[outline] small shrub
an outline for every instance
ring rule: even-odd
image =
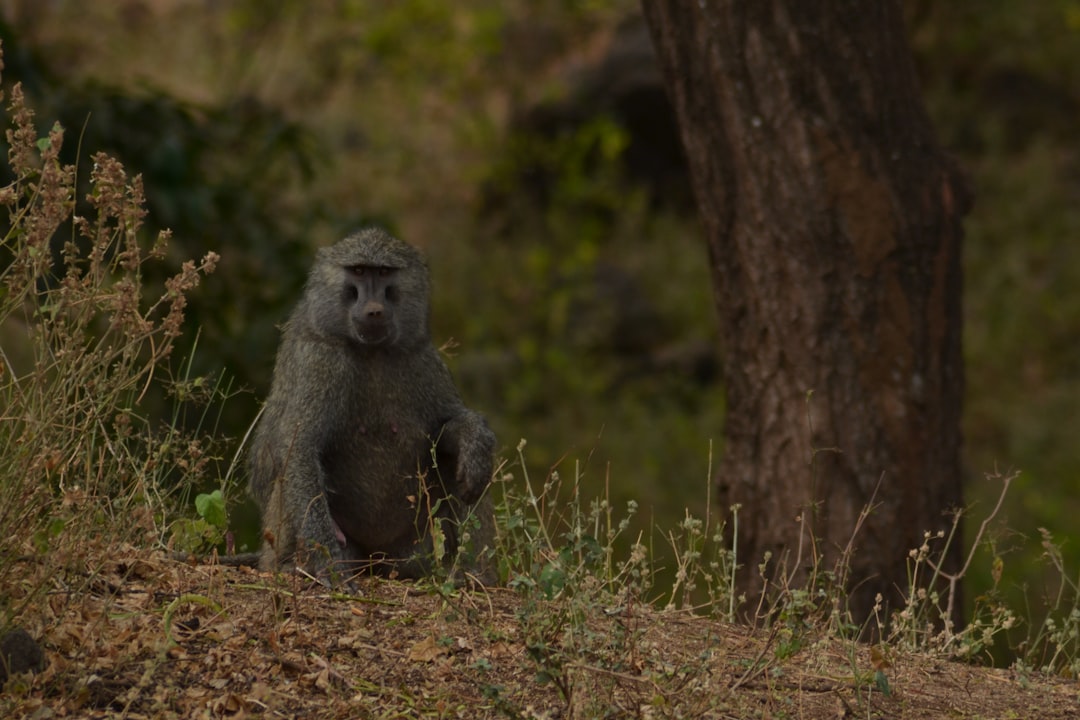
[[[169,370],[173,349],[181,334],[188,295],[215,266],[219,257],[210,251],[199,264],[190,260],[158,290],[143,283],[144,267],[163,258],[169,234],[159,234],[148,251],[143,248],[144,193],[140,177],[129,177],[119,162],[103,154],[94,155],[89,172],[89,214],[74,216],[77,168],[60,162],[63,129],[55,124],[46,136],[39,138],[32,113],[18,84],[11,91],[7,186],[0,188],[0,205],[7,209],[7,225],[0,244],[0,456],[0,627],[6,626],[31,600],[50,574],[68,559],[133,542],[143,546],[162,539],[168,514],[196,483],[204,483],[217,461],[213,444],[176,426],[155,426],[144,408],[149,399],[178,398],[199,379],[174,380]]]

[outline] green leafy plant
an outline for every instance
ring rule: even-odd
[[[198,518],[180,518],[173,523],[171,531],[171,545],[176,550],[184,552],[200,553],[208,551],[224,543],[228,528],[228,517],[225,498],[221,490],[217,489],[209,493],[201,493],[196,495],[194,503]]]

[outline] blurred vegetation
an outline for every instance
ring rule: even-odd
[[[183,0],[131,0],[112,4],[11,2],[0,19],[6,54],[5,84],[21,79],[36,100],[43,127],[60,118],[81,155],[107,149],[144,176],[149,206],[148,231],[171,226],[178,259],[216,250],[222,257],[217,273],[193,296],[187,322],[199,327],[198,372],[226,373],[250,393],[232,402],[221,432],[241,438],[267,386],[277,331],[303,279],[311,247],[333,241],[344,229],[375,219],[427,250],[435,281],[434,337],[454,341],[451,362],[467,401],[488,414],[510,458],[519,438],[527,436],[534,477],[558,465],[594,488],[609,484],[612,503],[638,500],[641,526],[674,524],[687,508],[704,515],[711,459],[719,453],[724,401],[715,366],[718,348],[706,256],[662,113],[643,118],[637,110],[657,107],[633,39],[619,44],[625,18],[638,12],[633,1],[597,0],[586,3],[467,0],[452,5],[431,0],[192,4]],[[1080,257],[1080,159],[1076,128],[1080,98],[1080,1],[923,0],[905,5],[928,106],[944,143],[958,155],[976,185],[977,205],[967,224],[965,341],[967,357],[966,454],[975,521],[988,511],[1001,487],[980,478],[997,465],[1021,470],[987,551],[1004,564],[1004,579],[977,577],[972,597],[1027,587],[1035,605],[1044,591],[1037,527],[1066,532],[1080,507],[1080,457],[1072,418],[1080,401]],[[617,76],[642,94],[604,95],[623,65],[632,69]],[[1066,567],[1080,566],[1076,542],[1063,545]]]
[[[972,595],[1003,593],[1015,600],[1024,591],[1036,608],[1057,591],[1056,573],[1048,569],[1057,553],[1039,542],[1041,527],[1065,537],[1063,559],[1074,575],[1080,563],[1080,546],[1071,522],[1080,512],[1080,449],[1075,410],[1080,404],[1080,265],[1080,139],[1076,131],[1080,110],[1080,2],[1056,0],[1030,5],[1014,2],[964,2],[923,2],[912,15],[913,40],[928,106],[944,143],[958,155],[974,180],[977,204],[966,224],[965,267],[965,347],[967,382],[965,421],[968,502],[982,515],[992,504],[999,485],[981,478],[996,466],[1020,470],[992,542],[986,549],[1003,563],[994,573],[986,563],[972,582]]]

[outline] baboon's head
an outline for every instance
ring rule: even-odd
[[[428,339],[428,302],[429,288],[428,271],[419,251],[379,229],[369,228],[351,235],[334,245],[320,250],[308,284],[309,311],[312,322],[322,333],[343,337],[357,346],[372,349],[387,346],[410,347]]]

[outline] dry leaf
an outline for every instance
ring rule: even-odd
[[[414,645],[410,650],[408,654],[408,660],[415,662],[430,662],[441,656],[448,654],[447,648],[439,645],[431,635]]]

